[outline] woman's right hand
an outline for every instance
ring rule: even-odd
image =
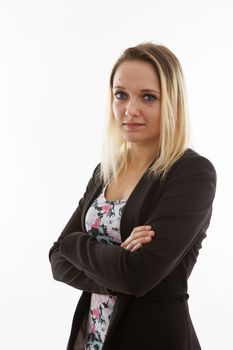
[[[150,243],[152,239],[155,234],[155,232],[153,231],[151,226],[147,225],[143,226],[136,227],[134,228],[131,234],[121,245],[121,247],[122,247],[133,252],[140,248],[144,244]]]

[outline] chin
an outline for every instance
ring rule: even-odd
[[[126,142],[135,143],[137,143],[142,141],[144,140],[141,140],[137,137],[132,137],[134,136],[130,137],[124,137]]]

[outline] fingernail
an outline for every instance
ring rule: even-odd
[[[149,236],[145,237],[145,241],[146,239],[147,241],[151,239],[151,238],[152,237]]]

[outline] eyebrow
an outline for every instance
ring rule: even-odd
[[[155,93],[160,94],[160,91],[159,91],[152,89],[141,89],[140,92],[151,92]],[[118,89],[116,88],[125,89],[123,86],[117,85],[112,87],[114,88],[112,89]]]

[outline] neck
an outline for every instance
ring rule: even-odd
[[[130,165],[133,167],[141,168],[145,168],[149,167],[149,166],[156,157],[157,149],[157,147],[156,146],[152,147],[148,147],[148,145],[143,145],[133,144],[131,145],[130,158]]]

